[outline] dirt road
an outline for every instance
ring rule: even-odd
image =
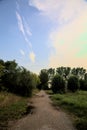
[[[60,110],[53,109],[55,108],[51,105],[51,101],[48,96],[44,91],[40,91],[33,99],[34,106],[36,107],[35,110],[35,112],[34,113],[30,115],[30,114],[26,117],[22,119],[15,123],[13,127],[9,129],[12,130],[75,130],[75,129],[72,124],[68,116],[66,115],[68,114],[66,114]]]

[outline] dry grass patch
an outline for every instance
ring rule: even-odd
[[[27,107],[29,107],[28,104],[30,102],[30,98],[26,98],[18,96],[15,95],[10,93],[4,92],[0,92],[0,130],[6,130],[8,126],[8,122],[14,120],[18,119],[29,113],[31,111],[27,109],[29,108]],[[29,112],[26,111],[28,110],[28,111]]]

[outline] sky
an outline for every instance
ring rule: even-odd
[[[29,70],[36,73],[39,73],[41,69],[47,68],[45,69],[51,68],[49,67],[56,68],[61,66],[78,67],[83,67],[87,70],[87,1],[85,0],[0,0],[0,59],[2,59],[5,61],[9,60],[13,60],[15,59],[19,66],[23,66]]]

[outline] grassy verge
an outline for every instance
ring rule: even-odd
[[[73,93],[61,94],[57,94],[51,95],[51,99],[53,100],[54,105],[56,105],[60,106],[64,109],[70,111],[68,112],[72,113],[74,118],[75,124],[78,130],[87,130],[87,91],[78,91],[80,92]]]
[[[28,106],[27,105],[29,101],[29,99],[27,98],[20,97],[13,94],[12,94],[5,92],[0,92],[0,130],[6,130],[8,126],[8,122],[11,121],[18,119],[25,115],[27,112],[27,108]]]

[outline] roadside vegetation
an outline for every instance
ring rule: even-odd
[[[11,61],[3,61],[1,58],[0,63],[0,125],[1,129],[7,126],[9,120],[17,119],[20,118],[26,114],[28,109],[27,108],[28,99],[34,95],[38,91],[37,88],[40,90],[42,89],[46,90],[50,90],[53,93],[52,98],[52,99],[56,105],[59,105],[73,113],[75,117],[76,127],[80,130],[87,130],[87,120],[86,122],[87,116],[87,70],[82,67],[73,68],[67,67],[59,67],[55,69],[54,68],[44,69],[41,70],[39,75],[35,74],[23,67],[18,65],[15,60]]]
[[[31,109],[33,109],[33,107],[31,103],[30,102],[30,98],[33,96],[38,92],[37,87],[40,82],[40,81],[39,77],[35,74],[26,69],[26,68],[19,66],[18,65],[15,60],[11,61],[6,61],[0,60],[0,130],[7,130],[8,127],[8,123],[11,121],[17,120],[17,119],[21,118],[27,114],[30,113]]]
[[[8,124],[11,120],[11,122],[16,120],[19,119],[27,114],[32,110],[30,108],[29,110],[28,102],[29,104],[30,100],[31,99],[19,96],[17,96],[13,94],[6,92],[0,92],[0,130],[7,130],[8,126]]]
[[[77,129],[80,130],[87,130],[87,91],[78,91],[74,93],[57,94],[55,94],[51,95],[51,99],[53,100],[53,104],[56,106],[59,106],[65,110],[66,110],[72,114],[72,118],[73,118]]]
[[[33,89],[36,89],[38,84],[39,84],[40,81],[38,76],[35,74],[31,72],[25,68],[21,66],[18,66],[18,65],[15,60],[11,61],[6,61],[6,62],[2,60],[0,60],[0,91],[5,91],[9,92],[22,96],[27,97],[31,97],[32,95]]]
[[[50,80],[51,78],[51,83],[50,81],[51,86],[50,91],[48,91],[51,96],[54,105],[59,106],[64,109],[71,113],[71,114],[73,118],[77,129],[80,130],[87,130],[87,74],[86,69],[82,68],[72,68],[72,69],[69,67],[60,67],[55,70],[51,68],[48,71],[48,76]]]
[[[39,89],[43,89],[48,90],[49,88],[48,82],[49,84],[50,82],[50,89],[55,93],[65,93],[69,91],[74,92],[75,92],[79,90],[86,90],[87,92],[87,73],[86,69],[85,69],[82,67],[73,68],[67,67],[59,67],[55,69],[53,68],[47,69],[43,69],[41,70],[39,75],[40,81],[40,83],[38,87]]]

